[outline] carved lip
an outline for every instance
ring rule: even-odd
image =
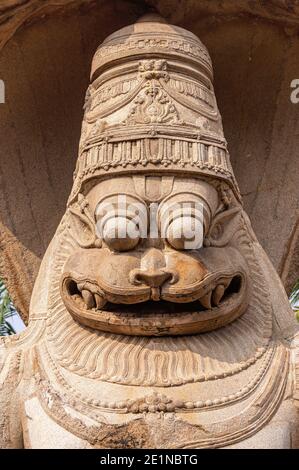
[[[161,290],[160,295],[161,300],[152,300],[149,292],[147,299],[140,300],[135,297],[134,301],[123,303],[117,303],[107,300],[104,292],[92,283],[76,281],[70,276],[64,277],[61,284],[61,295],[67,309],[76,321],[92,328],[106,332],[129,335],[148,336],[182,335],[195,334],[212,330],[226,325],[244,313],[248,305],[248,293],[246,277],[241,271],[230,276],[214,276],[212,281],[197,293],[197,300],[192,295],[190,302],[185,296],[181,297],[167,294]]]

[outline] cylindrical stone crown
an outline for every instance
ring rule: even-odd
[[[213,74],[211,60],[206,48],[194,34],[179,27],[170,25],[157,15],[150,14],[143,17],[133,25],[125,27],[110,35],[99,47],[93,59],[91,75],[91,84],[87,92],[79,153],[72,198],[76,196],[85,182],[96,177],[135,173],[174,173],[215,177],[228,183],[238,193],[223,133],[221,117],[217,105],[212,82]]]

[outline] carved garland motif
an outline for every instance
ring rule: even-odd
[[[200,426],[185,423],[178,418],[178,422],[193,431],[183,439],[184,433],[175,437],[173,442],[168,440],[168,444],[173,447],[179,446],[184,448],[193,447],[203,448],[211,446],[216,447],[226,446],[247,438],[254,434],[268,422],[275,412],[281,400],[285,385],[288,371],[288,357],[285,350],[280,346],[276,352],[271,363],[274,368],[270,374],[265,367],[258,377],[266,379],[266,387],[255,398],[251,406],[238,416],[231,418],[223,423],[212,424],[206,427],[203,433]],[[120,426],[108,424],[103,412],[103,407],[108,405],[95,400],[86,400],[64,381],[55,364],[54,366],[57,382],[63,386],[64,391],[55,390],[49,380],[39,356],[39,371],[36,375],[36,383],[40,402],[44,410],[55,421],[63,427],[94,446],[105,444],[105,438],[108,430],[117,432]],[[109,404],[111,412],[118,412],[139,413],[138,423],[144,420],[145,413],[154,413],[160,417],[162,426],[172,412],[179,409],[181,403],[170,400],[164,395],[155,393],[149,396],[131,403],[113,403]],[[82,414],[82,419],[67,412],[65,408],[66,403],[71,408]],[[94,421],[94,425],[88,426],[84,423],[83,416],[87,416]],[[186,410],[190,412],[196,407],[197,403],[185,403]],[[215,406],[221,406],[232,399],[228,396],[228,400],[213,404]],[[131,426],[129,422],[122,425],[126,428]],[[209,407],[212,403],[207,402],[203,405]],[[43,349],[43,358],[48,356]],[[240,399],[237,393],[235,399]],[[125,406],[127,411],[121,410]]]
[[[57,380],[57,384],[60,384],[65,390],[66,396],[72,396],[74,401],[72,405],[76,407],[76,402],[75,397],[87,406],[90,405],[99,409],[99,411],[115,411],[118,413],[131,413],[135,414],[142,413],[153,413],[182,411],[191,413],[195,410],[220,408],[224,405],[228,405],[244,399],[255,391],[269,369],[274,357],[277,353],[277,349],[273,342],[265,352],[263,359],[257,373],[249,383],[236,392],[213,399],[201,400],[176,400],[163,393],[154,392],[137,399],[126,399],[119,401],[111,401],[96,399],[86,396],[84,396],[68,383],[51,357],[49,352],[44,345],[40,347],[39,359],[40,365],[43,362],[42,357],[47,358],[47,367],[51,368]],[[252,360],[249,365],[253,364],[256,360]]]
[[[147,109],[147,105],[143,106],[148,115],[146,120],[140,119],[136,121],[137,123],[160,122],[166,123],[170,121],[166,119],[159,119],[159,115],[154,121],[152,110],[155,102],[160,107],[175,108],[174,102],[171,102],[170,97],[179,103],[193,111],[197,111],[207,118],[217,122],[219,115],[213,93],[205,86],[191,79],[183,78],[177,74],[170,75],[168,71],[168,64],[166,60],[144,60],[139,63],[137,77],[131,78],[121,79],[108,85],[104,85],[93,91],[93,87],[91,87],[86,99],[85,108],[87,112],[85,118],[87,122],[92,123],[97,119],[100,119],[112,114],[129,103],[135,98],[135,107],[146,101],[151,108]],[[126,119],[125,123],[134,124],[134,121]],[[172,122],[185,123],[177,119]],[[208,128],[208,120],[206,120],[206,128]],[[143,92],[138,95],[141,90]],[[152,119],[148,120],[150,116]]]

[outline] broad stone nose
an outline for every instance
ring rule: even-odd
[[[130,281],[136,285],[141,284],[145,284],[152,288],[152,292],[151,296],[153,300],[160,300],[160,287],[167,281],[175,282],[177,278],[176,274],[172,271],[167,269],[164,256],[160,250],[152,248],[148,250],[144,256],[141,261],[140,269],[135,269],[131,271],[130,276]]]
[[[162,286],[164,282],[172,277],[172,274],[170,273],[157,270],[158,271],[150,271],[144,272],[140,270],[136,270],[133,276],[133,280],[137,283],[143,283],[151,287],[157,288]]]

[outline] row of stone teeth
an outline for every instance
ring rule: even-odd
[[[77,286],[80,293],[75,295],[74,298],[79,302],[83,301],[85,305],[88,310],[95,309],[99,310],[103,308],[107,302],[104,297],[97,292],[95,293],[91,292],[84,284],[78,284]],[[210,309],[219,305],[224,295],[226,288],[224,284],[220,284],[216,286],[216,288],[212,289],[207,293],[199,299],[200,304],[206,309]]]
[[[95,308],[98,309],[102,309],[105,305],[107,302],[102,295],[101,295],[97,292],[94,293],[90,290],[86,288],[85,284],[80,284],[80,282],[77,286],[77,287],[80,292],[81,296],[77,293],[77,299],[79,300],[83,299],[84,302],[87,309],[91,309]]]
[[[219,284],[216,288],[209,291],[209,292],[199,299],[199,301],[204,308],[209,309],[219,306],[220,303],[224,295],[226,288],[223,284]]]

